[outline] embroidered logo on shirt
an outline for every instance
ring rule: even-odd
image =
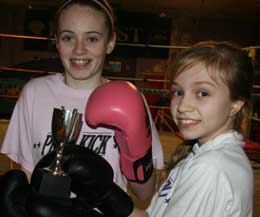
[[[167,180],[160,190],[159,194],[157,195],[160,197],[166,197],[168,193],[172,187],[173,186],[173,182],[171,178]]]

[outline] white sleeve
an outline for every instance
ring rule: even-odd
[[[164,165],[164,159],[162,147],[158,133],[158,132],[155,125],[148,105],[144,95],[142,94],[149,118],[151,127],[152,137],[152,149],[153,159],[154,167],[157,169],[162,169]]]
[[[33,168],[33,160],[31,146],[32,148],[32,139],[31,134],[32,130],[31,123],[31,115],[32,101],[28,100],[33,92],[33,90],[30,90],[25,86],[22,91],[18,100],[17,101],[9,123],[3,143],[1,149],[1,153],[5,154],[12,160],[19,164],[27,170],[32,172]]]

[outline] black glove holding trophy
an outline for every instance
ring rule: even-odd
[[[37,164],[32,174],[31,183],[29,183],[24,172],[19,170],[11,170],[6,173],[0,181],[0,212],[2,217],[124,217],[129,216],[133,209],[133,203],[130,197],[119,187],[113,181],[113,170],[109,163],[103,158],[97,154],[83,146],[75,145],[77,139],[82,125],[81,118],[83,116],[76,111],[70,112],[63,109],[54,109],[52,125],[53,137],[57,145],[55,150],[45,155]],[[75,197],[70,198],[70,192],[74,193]],[[100,209],[97,212],[96,208]]]
[[[82,114],[75,109],[72,111],[67,110],[63,107],[60,108],[62,109],[54,108],[53,112],[52,121],[52,134],[56,152],[55,160],[49,168],[42,168],[35,170],[31,180],[31,183],[35,190],[42,195],[51,196],[59,198],[69,198],[71,186],[70,187],[71,180],[70,176],[66,175],[62,168],[61,161],[63,157],[63,149],[66,144],[75,144],[79,135],[81,129],[82,123]]]

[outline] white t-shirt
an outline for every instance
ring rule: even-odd
[[[78,145],[82,145],[94,151],[106,159],[110,164],[114,171],[114,180],[121,188],[126,189],[126,181],[120,170],[119,161],[119,152],[114,140],[114,131],[110,129],[100,127],[95,129],[88,127],[84,119],[85,106],[90,95],[93,90],[75,90],[64,84],[64,77],[60,74],[55,74],[33,79],[28,82],[24,87],[14,109],[2,147],[1,152],[22,166],[31,173],[37,163],[43,156],[54,148],[52,139],[51,128],[53,109],[63,106],[68,110],[78,109],[78,112],[83,114],[83,125],[77,143]],[[164,163],[163,154],[157,131],[151,120],[152,130],[152,143],[153,159],[155,168],[162,168]]]
[[[149,217],[252,217],[253,195],[253,173],[247,157],[243,149],[244,144],[242,135],[234,131],[230,131],[201,146],[195,144],[192,152],[187,158],[182,161],[172,170],[167,179],[153,198],[151,203],[147,210]]]

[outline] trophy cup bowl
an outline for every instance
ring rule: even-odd
[[[61,163],[63,156],[63,149],[66,144],[75,144],[79,136],[82,125],[82,114],[78,113],[77,109],[73,109],[73,111],[66,110],[62,105],[61,109],[54,108],[53,112],[52,121],[52,133],[53,141],[55,144],[55,149],[56,153],[55,158],[49,168],[45,169],[39,169],[36,176],[38,178],[31,181],[34,181],[34,186],[36,186],[36,190],[40,193],[50,196],[68,198],[70,195],[70,177],[63,171]]]

